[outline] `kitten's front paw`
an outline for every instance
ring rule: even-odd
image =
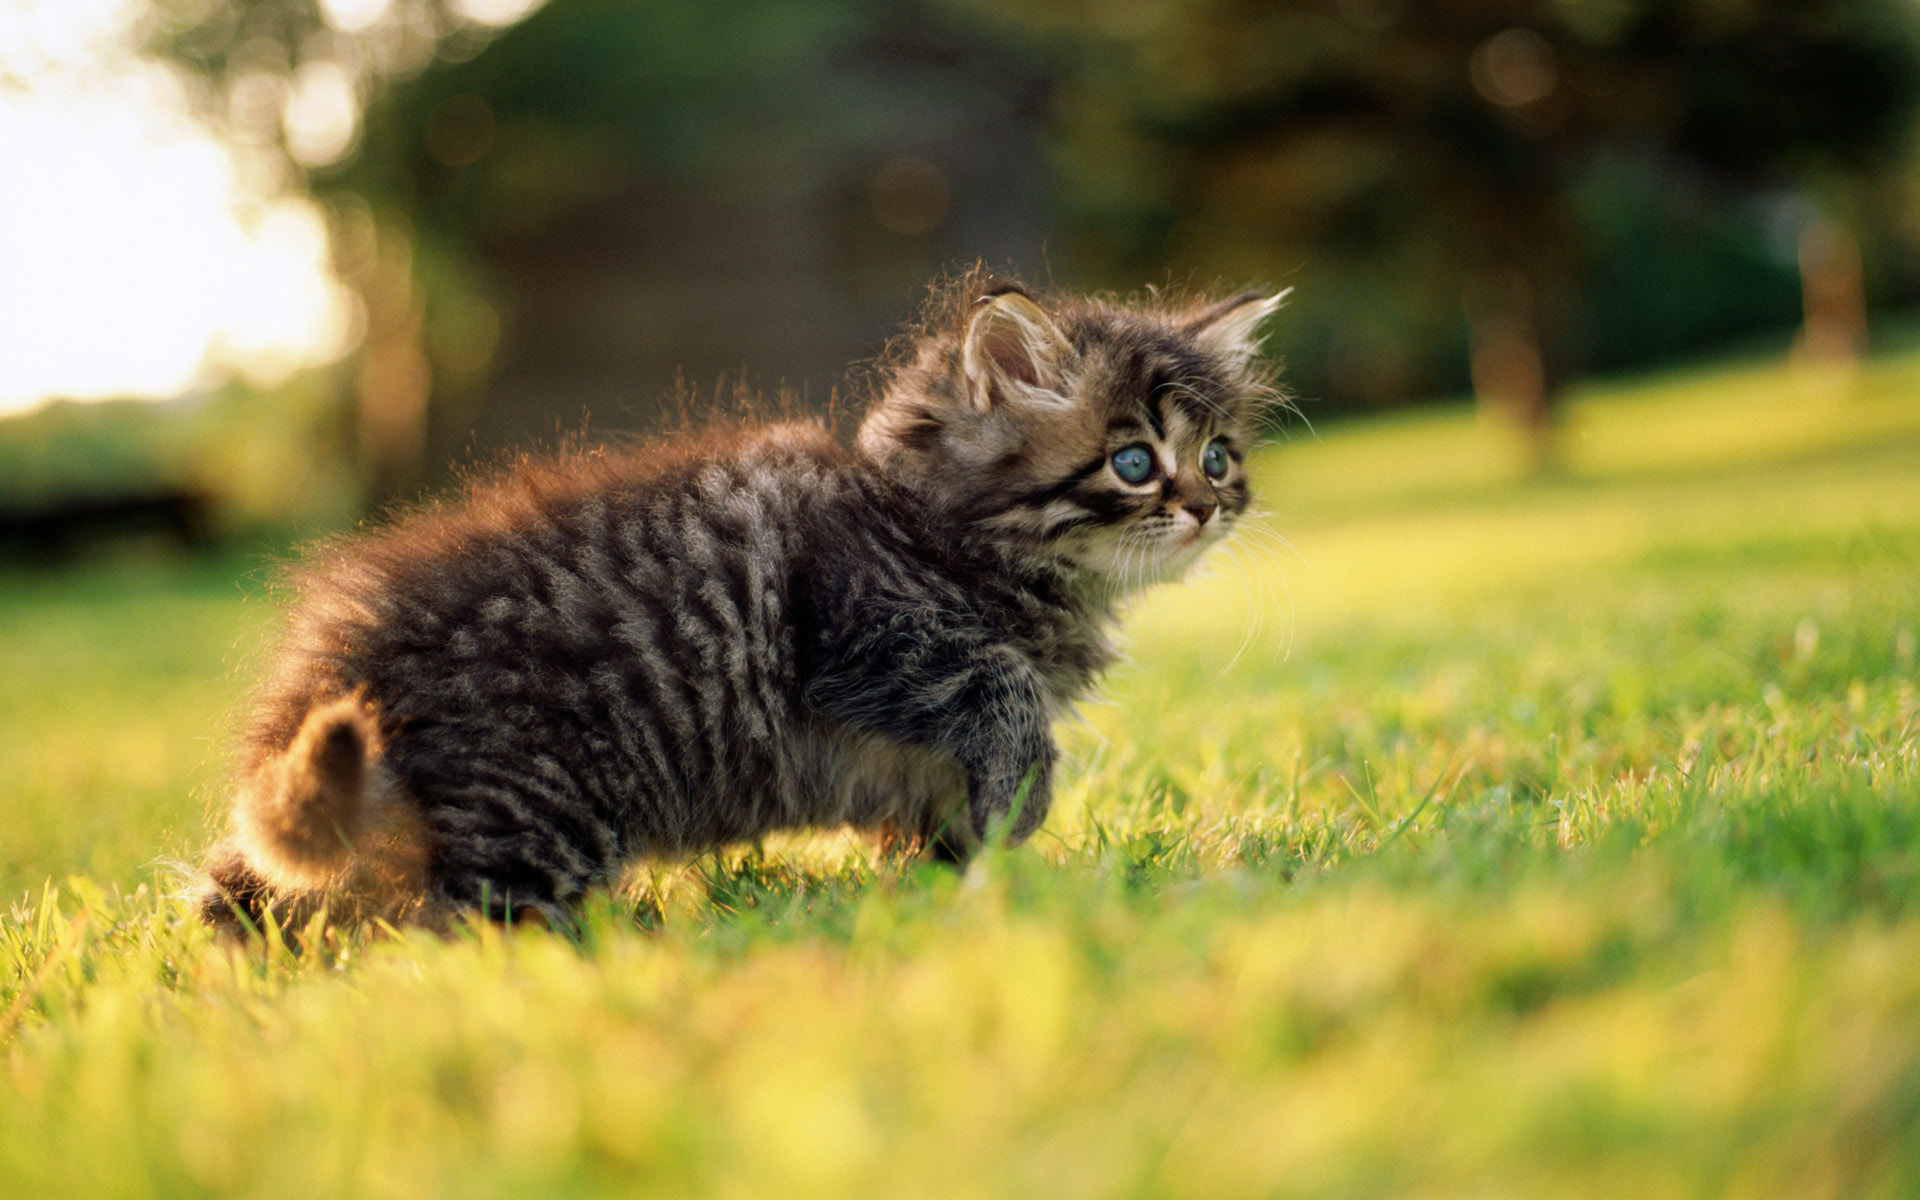
[[[1036,788],[1031,790],[1024,803],[1018,806],[1013,814],[1006,838],[1006,844],[1010,846],[1020,846],[1041,828],[1049,812],[1051,800],[1050,791],[1042,791]]]
[[[1001,789],[999,797],[992,800],[980,794],[970,798],[969,811],[974,831],[980,843],[997,842],[1010,847],[1021,845],[1043,824],[1051,805],[1050,771],[1045,764],[1036,764],[1017,787]]]

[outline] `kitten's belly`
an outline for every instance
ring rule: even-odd
[[[860,828],[897,827],[908,831],[927,832],[941,824],[948,815],[965,808],[967,775],[950,752],[906,743],[829,721],[810,740],[815,751],[807,773],[819,825],[850,824]]]

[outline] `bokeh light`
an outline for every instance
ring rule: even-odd
[[[188,86],[174,69],[138,57],[129,46],[142,7],[122,0],[17,0],[0,58],[0,207],[0,320],[8,349],[0,358],[0,413],[28,409],[50,398],[169,397],[235,372],[265,383],[345,351],[353,327],[352,302],[330,275],[324,222],[312,201],[271,187],[271,174],[252,169],[192,118]]]

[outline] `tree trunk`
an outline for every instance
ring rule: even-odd
[[[1479,409],[1490,420],[1517,433],[1522,441],[1528,471],[1536,476],[1550,472],[1557,464],[1555,406],[1566,377],[1566,353],[1556,317],[1560,315],[1552,303],[1542,303],[1543,285],[1518,269],[1489,271],[1470,283],[1466,306],[1469,329],[1470,374]]]
[[[1796,365],[1851,375],[1865,349],[1867,340],[1867,321],[1862,259],[1857,241],[1843,224],[1823,216],[1810,221],[1800,237],[1798,255],[1803,292],[1804,323],[1792,349]]]
[[[365,308],[367,329],[359,360],[357,384],[357,425],[360,466],[370,500],[376,505],[401,498],[420,483],[433,371],[424,344],[424,301],[414,277],[410,239],[401,231],[383,225],[378,232],[378,250],[354,280]]]

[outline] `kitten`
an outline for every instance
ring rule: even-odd
[[[1177,576],[1230,529],[1249,503],[1243,456],[1265,387],[1256,369],[1257,329],[1284,297],[1250,292],[1205,306],[1125,308],[1091,300],[1039,298],[1021,287],[971,277],[949,294],[891,369],[850,450],[813,423],[787,423],[528,465],[445,506],[317,552],[296,575],[297,603],[246,733],[230,837],[210,853],[202,916],[233,928],[272,909],[284,923],[318,912],[442,925],[459,913],[558,919],[638,856],[693,853],[778,830],[847,825],[908,835],[937,858],[963,862],[990,835],[1018,844],[1046,818],[1055,753],[1049,723],[1088,690],[1111,658],[1115,606],[1133,589]]]

